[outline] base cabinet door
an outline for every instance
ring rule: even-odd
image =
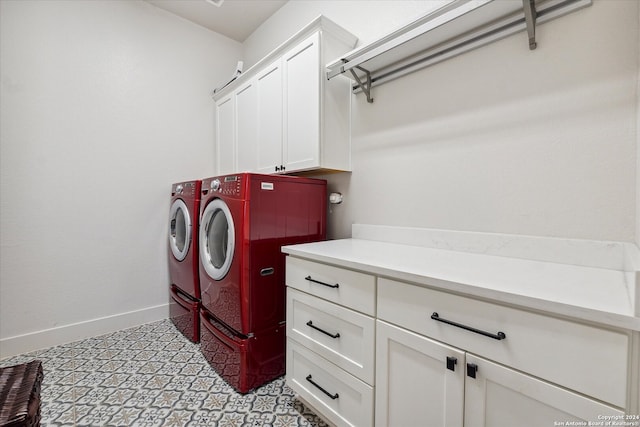
[[[467,375],[465,386],[465,410],[464,421],[465,427],[513,426],[522,425],[533,426],[578,425],[569,422],[603,422],[606,416],[623,415],[623,411],[591,399],[473,355],[466,354],[466,365],[471,367],[471,372],[475,372],[475,378]]]
[[[376,396],[375,423],[376,427],[425,426],[461,427],[463,423],[465,353],[457,349],[378,320],[376,325],[377,329],[376,372]]]
[[[376,381],[375,426],[380,427],[411,426],[460,426],[471,427],[585,425],[611,420],[611,416],[624,416],[624,411],[585,396],[439,342],[382,321],[376,320]]]

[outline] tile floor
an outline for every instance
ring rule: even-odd
[[[297,399],[282,377],[245,395],[237,393],[214,372],[200,353],[198,345],[192,343],[182,336],[168,319],[113,333],[2,360],[0,367],[23,363],[36,359],[43,362],[44,378],[41,394],[42,426],[49,426],[234,426],[278,427],[301,426],[324,427],[324,423]]]

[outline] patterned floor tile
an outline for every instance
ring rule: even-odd
[[[247,394],[239,394],[215,372],[203,357],[198,344],[191,343],[175,328],[169,319],[117,332],[2,360],[0,367],[24,363],[37,359],[42,361],[45,375],[41,392],[42,426],[72,426],[211,427],[326,427],[325,423],[298,400],[292,390],[279,378]]]

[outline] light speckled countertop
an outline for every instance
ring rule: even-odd
[[[285,246],[281,250],[290,255],[355,270],[465,295],[494,301],[610,326],[640,331],[640,317],[634,316],[634,290],[636,273],[613,269],[601,268],[440,249],[362,239],[343,239],[322,242]]]

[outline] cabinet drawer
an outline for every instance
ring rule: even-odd
[[[474,353],[621,407],[626,406],[629,334],[607,330],[450,294],[430,289],[385,279],[378,279],[378,317],[429,337]],[[433,313],[437,313],[440,320],[450,321],[479,330],[473,331],[432,319]],[[478,331],[483,331],[495,335],[504,332],[505,338],[499,340],[483,335]]]
[[[373,422],[374,393],[373,388],[292,340],[288,338],[287,345],[287,359],[286,376],[287,384],[326,418],[331,422],[339,426],[371,426]]]
[[[373,318],[356,312],[288,287],[287,294],[287,336],[294,339],[301,344],[369,384],[373,385],[374,371],[374,356],[375,322]]]
[[[375,277],[370,275],[288,256],[286,263],[286,285],[319,297],[353,309],[372,316],[375,315]]]

